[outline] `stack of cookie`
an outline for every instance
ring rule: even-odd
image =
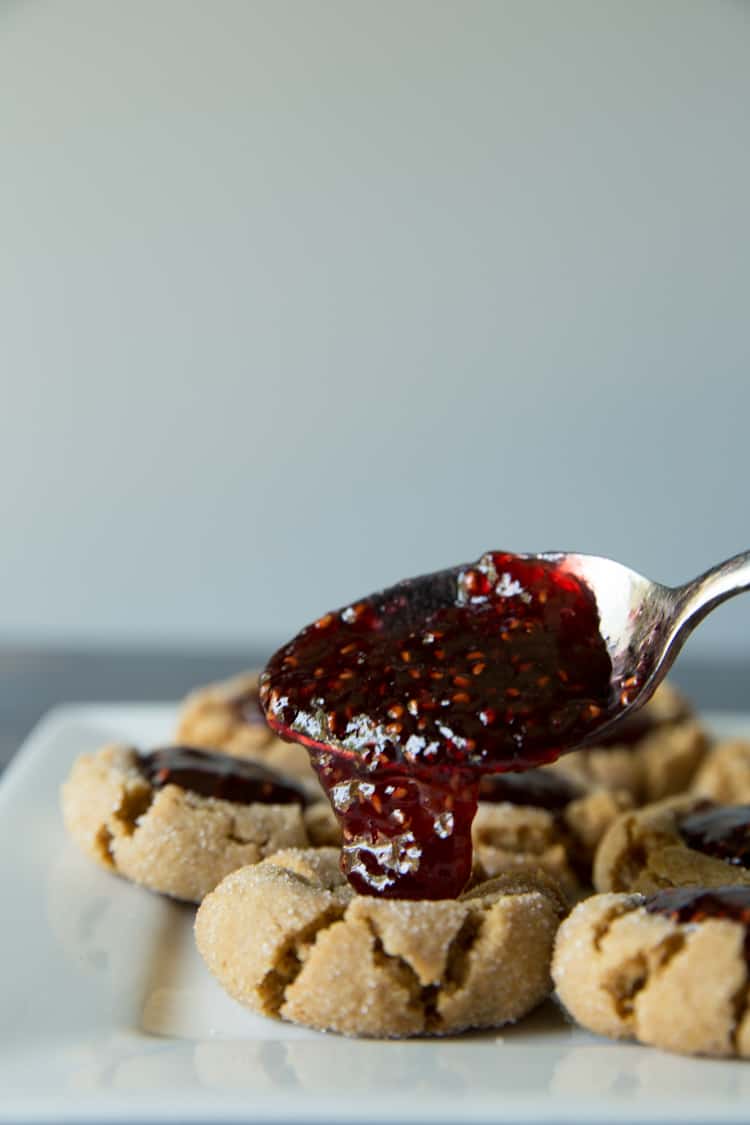
[[[743,849],[750,811],[721,812],[719,801],[750,799],[750,747],[737,743],[711,748],[700,724],[677,693],[663,687],[614,744],[572,753],[551,767],[484,778],[473,833],[475,868],[470,886],[457,900],[413,901],[359,896],[349,886],[339,870],[339,828],[302,747],[282,742],[267,728],[258,705],[257,676],[250,674],[194,692],[182,706],[174,746],[147,752],[119,744],[79,758],[61,792],[65,825],[78,844],[101,865],[155,891],[198,904],[196,943],[207,965],[230,995],[257,1012],[321,1029],[366,1036],[441,1035],[518,1020],[551,993],[554,981],[563,1004],[580,1023],[604,1034],[635,1037],[674,1049],[719,1054],[750,1052],[750,1032],[744,1032],[745,914],[750,919],[750,874]],[[706,942],[721,982],[707,985],[713,1007],[695,991],[695,1018],[680,1031],[658,1016],[662,991],[683,986]],[[683,888],[699,883],[706,889],[688,901]]]

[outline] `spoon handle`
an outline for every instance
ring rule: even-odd
[[[717,606],[731,597],[750,589],[750,550],[734,556],[710,569],[692,581],[674,590],[679,608],[675,623],[677,632],[690,632]]]

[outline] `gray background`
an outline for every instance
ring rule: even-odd
[[[266,646],[331,606],[400,577],[470,558],[489,546],[525,550],[565,547],[610,554],[663,581],[677,581],[750,544],[747,516],[749,215],[750,5],[729,0],[521,1],[330,0],[194,3],[181,0],[67,0],[66,4],[34,1],[0,7],[0,498],[3,637],[25,642]],[[746,653],[750,600],[722,608],[690,644],[697,654]]]

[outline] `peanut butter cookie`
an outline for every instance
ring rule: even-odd
[[[709,743],[708,736],[699,721],[693,717],[688,704],[670,685],[662,684],[648,703],[623,723],[607,743],[582,749],[563,756],[549,768],[562,773],[590,786],[604,787],[614,791],[627,792],[637,805],[649,803],[683,792],[690,784],[705,756]]]
[[[552,970],[558,996],[573,1018],[589,1030],[615,1038],[632,1038],[670,1051],[726,1057],[750,1057],[749,971],[750,886],[672,888],[653,895],[600,894],[581,902],[561,925],[556,939]]]
[[[243,758],[255,759],[303,781],[319,793],[319,782],[310,764],[306,750],[298,744],[284,742],[268,727],[258,702],[258,673],[248,672],[227,680],[196,689],[184,701],[178,720],[176,739],[179,743],[191,746],[218,750]]]
[[[101,865],[151,889],[184,900],[198,902],[231,870],[258,862],[279,849],[327,841],[325,821],[319,823],[319,814],[303,786],[257,763],[240,761],[227,755],[182,747],[169,748],[142,755],[130,746],[110,745],[93,754],[80,755],[62,788],[61,799],[65,826],[78,845]]]
[[[555,877],[570,897],[578,897],[585,886],[590,884],[592,864],[597,845],[609,826],[621,812],[632,807],[632,801],[627,793],[588,788],[583,783],[545,767],[519,773],[486,775],[480,783],[478,810],[472,828],[477,871],[487,877],[510,871],[543,869]]]
[[[750,803],[750,742],[739,740],[731,740],[716,744],[705,759],[692,784],[691,790],[694,794],[723,804]]]
[[[494,1027],[520,1018],[544,999],[550,989],[549,968],[553,939],[564,908],[558,891],[550,881],[527,874],[502,876],[481,884],[456,900],[397,900],[355,895],[341,873],[335,848],[281,852],[263,863],[233,872],[202,902],[195,923],[197,946],[211,972],[232,997],[257,1012],[312,1027],[355,1036],[394,1037],[449,1034],[469,1028]]]
[[[694,885],[715,886],[734,884],[750,885],[750,806],[721,806],[691,795],[686,795],[656,803],[634,812],[623,813],[612,825],[603,838],[596,855],[594,867],[594,885],[598,891],[636,891],[651,893],[664,888]]]

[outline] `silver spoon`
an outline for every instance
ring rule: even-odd
[[[596,742],[628,714],[645,703],[666,675],[691,632],[719,604],[750,588],[750,552],[743,552],[710,569],[691,582],[675,587],[659,584],[608,558],[574,553],[543,553],[539,557],[555,563],[583,580],[595,596],[601,623],[601,632],[612,662],[612,686],[621,704],[611,719],[599,727],[586,741]]]

